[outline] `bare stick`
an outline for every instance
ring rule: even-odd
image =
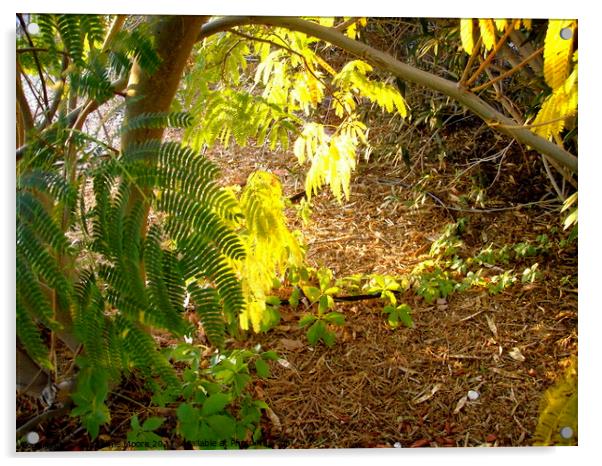
[[[505,78],[510,76],[521,69],[533,59],[539,55],[544,49],[544,47],[541,47],[534,52],[528,57],[520,63],[515,67],[503,74],[481,85],[471,89],[471,91],[475,93]]]
[[[472,66],[474,61],[478,55],[481,43],[482,43],[482,37],[479,37],[476,44],[473,48],[473,51],[469,58],[468,62],[464,70],[460,80],[459,85],[463,86],[466,79]]]
[[[49,103],[46,86],[45,80],[43,74],[41,65],[39,59],[35,50],[32,51],[40,80],[42,87],[43,96],[45,107],[46,112],[49,107]],[[27,30],[27,27],[23,18],[22,14],[18,13],[17,16],[19,20],[21,26],[32,48],[35,48],[34,44]]]
[[[19,438],[27,433],[38,425],[45,420],[65,414],[71,409],[71,406],[66,405],[59,408],[52,410],[45,411],[33,418],[28,421],[16,430],[16,437]]]
[[[333,27],[337,30],[342,31],[346,29],[357,22],[362,18],[359,17],[353,17]]]
[[[513,24],[507,26],[505,33],[497,43],[494,48],[489,54],[469,80],[464,84],[469,87],[478,77],[482,72],[491,62],[505,43],[508,37],[514,28],[515,25],[518,21],[520,24],[520,20],[514,20]]]
[[[545,157],[542,160],[547,175],[559,198],[564,202],[566,198],[563,193],[560,189],[551,171],[548,163]]]

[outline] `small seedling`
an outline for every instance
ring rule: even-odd
[[[452,278],[451,278],[448,272],[444,271],[437,267],[431,272],[426,272],[418,276],[415,284],[416,292],[418,295],[423,297],[428,304],[439,298],[447,298],[455,289],[458,283]]]
[[[521,282],[524,283],[532,283],[541,275],[539,271],[537,270],[539,265],[540,264],[536,263],[531,266],[525,269],[522,274]]]
[[[335,307],[335,302],[333,296],[339,292],[340,288],[336,286],[332,286],[332,272],[328,269],[322,268],[317,272],[317,276],[319,283],[319,287],[311,286],[301,286],[302,291],[310,303],[310,307],[318,303],[317,313],[306,313],[300,320],[299,324],[301,328],[308,327],[306,335],[309,343],[315,346],[319,341],[323,341],[329,347],[333,345],[336,339],[335,333],[330,330],[331,325],[341,326],[344,325],[345,319],[344,314],[334,311],[326,312]]]
[[[163,450],[164,448],[163,439],[153,431],[157,430],[162,425],[165,420],[163,417],[150,417],[141,425],[137,415],[134,415],[130,420],[131,429],[127,434],[127,440],[133,445],[136,450],[145,450],[152,449]]]
[[[397,306],[392,305],[388,305],[383,308],[383,312],[387,314],[387,318],[389,325],[393,328],[397,328],[401,324],[405,325],[406,327],[413,328],[414,324],[412,319],[410,315],[411,309],[409,305],[405,304],[401,304]]]
[[[502,274],[493,276],[487,286],[489,293],[493,295],[498,294],[505,289],[515,283],[517,279],[515,275],[510,272],[512,271],[506,271]]]

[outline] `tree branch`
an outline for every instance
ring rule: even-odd
[[[500,50],[505,43],[507,39],[517,22],[520,22],[520,20],[514,20],[513,23],[507,26],[507,30],[497,43],[492,51],[488,55],[478,68],[470,79],[465,83],[466,87],[470,86],[490,63]]]
[[[338,31],[344,31],[350,26],[354,24],[360,20],[362,18],[358,17],[352,17],[347,20],[333,27],[335,29]]]
[[[199,40],[212,34],[223,31],[235,26],[240,26],[248,24],[261,24],[269,26],[283,27],[308,34],[342,48],[371,64],[389,72],[400,78],[429,88],[442,93],[459,102],[484,120],[488,125],[493,126],[500,132],[509,136],[533,148],[539,152],[576,173],[578,169],[577,157],[562,148],[524,128],[508,128],[517,124],[513,120],[501,113],[474,94],[460,87],[456,83],[398,61],[388,54],[347,37],[343,34],[331,28],[324,27],[312,22],[292,17],[237,17],[231,16],[218,19],[210,22],[203,26],[197,38]]]
[[[34,59],[36,65],[42,88],[44,103],[45,105],[44,110],[47,111],[49,107],[49,103],[46,86],[45,80],[43,74],[42,69],[36,50],[32,50],[33,55]],[[27,29],[27,27],[23,18],[22,14],[18,13],[17,16],[19,20],[21,26],[25,34],[32,49],[36,49]]]
[[[45,411],[31,419],[19,427],[16,431],[16,437],[19,438],[24,435],[25,435],[44,421],[58,416],[66,415],[72,408],[71,404],[67,404],[65,405],[53,410],[49,410]]]
[[[114,19],[106,36],[101,47],[101,52],[106,52],[117,34],[121,29],[127,18],[127,15],[117,15]]]
[[[479,86],[472,88],[471,91],[476,93],[477,92],[497,82],[510,76],[518,71],[535,58],[543,51],[544,47],[541,47],[526,58],[520,63],[511,69],[491,80]]]
[[[16,93],[17,105],[25,133],[25,136],[34,126],[34,122],[32,114],[26,97],[23,90],[21,79],[21,73],[22,73],[20,65],[17,60],[16,69]]]
[[[62,69],[59,80],[59,83],[55,91],[49,108],[45,115],[46,119],[46,123],[39,129],[44,129],[50,125],[56,113],[63,98],[64,93],[65,89],[66,80],[65,73],[69,65],[69,56],[66,52],[63,56],[62,65]]]
[[[72,127],[77,120],[80,114],[86,107],[87,101],[69,113],[65,118],[65,123],[68,127]],[[111,86],[114,93],[118,93],[124,90],[127,84],[127,76],[114,81]],[[16,150],[16,161],[19,162],[28,150],[30,146],[29,144],[24,144]],[[44,129],[38,136],[39,139],[43,139],[44,135],[56,128],[57,124],[55,123]],[[95,101],[95,107],[89,111],[93,111],[105,102],[106,100],[101,101]]]
[[[510,39],[514,44],[518,50],[518,54],[524,59],[529,56],[533,54],[535,50],[532,45],[528,42],[526,37],[521,31],[517,30],[513,30],[510,35]],[[543,70],[543,61],[541,57],[537,57],[532,61],[529,62],[529,66],[536,75],[541,75]]]

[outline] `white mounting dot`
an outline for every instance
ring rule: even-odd
[[[573,429],[567,425],[560,430],[560,436],[564,439],[569,439],[573,437]]]
[[[478,399],[480,395],[479,392],[478,392],[474,390],[469,390],[467,394],[467,396],[470,401],[474,401]]]
[[[39,34],[40,30],[40,28],[38,24],[36,23],[30,23],[27,27],[28,34],[35,35]]]
[[[565,40],[568,40],[572,38],[573,34],[573,32],[571,28],[565,27],[560,30],[560,37]]]
[[[26,435],[26,439],[28,443],[33,445],[38,443],[40,439],[40,437],[38,433],[34,431],[31,431]]]

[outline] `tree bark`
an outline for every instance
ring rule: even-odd
[[[126,121],[145,113],[153,113],[169,111],[171,103],[176,93],[183,71],[188,60],[202,24],[206,22],[208,17],[200,16],[163,16],[148,18],[153,25],[155,44],[155,49],[162,61],[158,69],[152,74],[145,72],[138,63],[134,63],[131,71],[127,89],[126,108]],[[154,128],[129,131],[122,136],[122,150],[126,150],[131,144],[138,143],[153,139],[160,140],[164,132],[164,128]]]

